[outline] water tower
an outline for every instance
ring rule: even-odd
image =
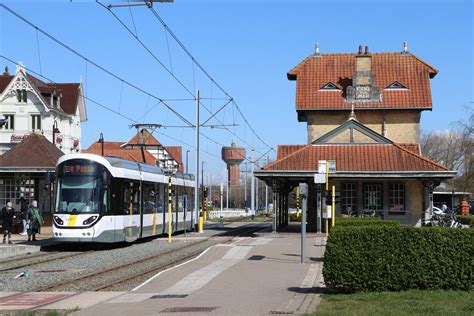
[[[227,166],[228,174],[228,183],[229,187],[235,187],[240,185],[240,166],[241,162],[245,159],[245,148],[237,147],[233,141],[231,147],[227,146],[222,148],[222,159],[226,162]]]

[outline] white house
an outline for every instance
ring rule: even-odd
[[[8,66],[0,77],[0,120],[3,119],[4,125],[0,129],[0,154],[4,153],[20,142],[28,135],[34,132],[43,134],[49,140],[65,153],[81,152],[81,123],[87,120],[87,116],[82,83],[47,83],[27,73],[23,66],[18,66],[14,75],[9,74]]]

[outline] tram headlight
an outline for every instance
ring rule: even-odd
[[[92,216],[87,219],[83,221],[83,225],[88,225],[97,219],[97,216]]]
[[[58,225],[62,225],[64,224],[63,220],[59,217],[58,216],[54,216],[54,220]]]

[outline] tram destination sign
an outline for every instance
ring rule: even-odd
[[[91,174],[95,173],[96,169],[94,165],[87,165],[76,164],[72,165],[65,165],[63,169],[64,173],[67,174]]]

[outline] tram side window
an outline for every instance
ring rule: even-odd
[[[180,186],[177,186],[176,189],[177,196],[178,212],[184,212],[184,207],[183,198],[184,188]]]
[[[191,211],[194,210],[194,188],[186,187],[185,192],[186,190],[186,207],[187,211]]]
[[[165,200],[165,184],[161,183],[158,183],[157,186],[157,201],[156,199],[157,211],[159,213],[163,213],[165,210],[165,205],[166,207]]]
[[[179,187],[175,186],[173,187],[172,188],[172,195],[173,193],[172,200],[172,212],[176,212],[177,210],[177,198],[178,192],[177,188]]]
[[[121,215],[122,213],[122,201],[123,203],[122,190],[123,181],[122,179],[114,178],[112,181],[111,188],[109,189],[110,193],[109,192],[110,198],[110,212],[113,214],[117,215]]]
[[[102,212],[107,214],[109,211],[109,200],[110,202],[109,193],[109,189],[105,190],[104,190],[103,194],[102,205]]]
[[[144,214],[153,214],[156,206],[155,204],[156,202],[156,196],[157,194],[155,189],[155,185],[152,183],[143,183],[142,188],[142,194],[143,202]]]
[[[125,181],[124,186],[124,198],[123,203],[124,214],[130,214],[131,211],[134,214],[138,214],[139,210],[139,183],[137,182]]]

